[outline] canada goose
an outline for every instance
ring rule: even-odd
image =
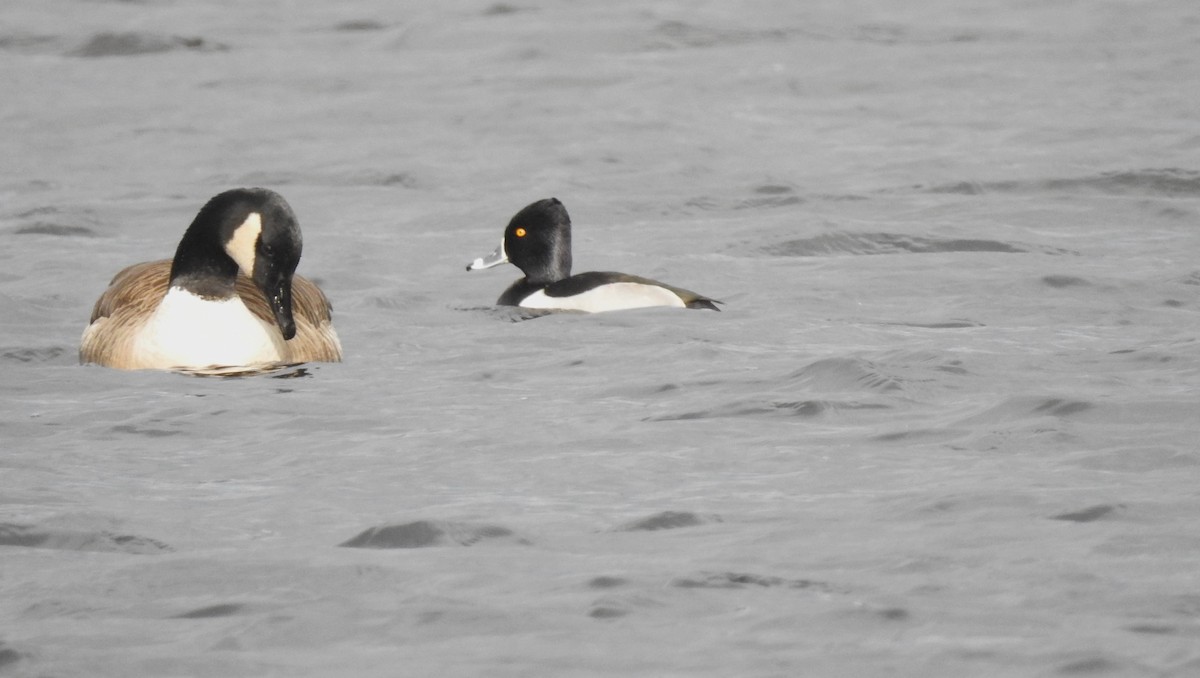
[[[202,207],[179,243],[174,259],[135,264],[120,271],[97,301],[81,340],[80,361],[123,369],[173,369],[220,372],[232,368],[258,368],[315,361],[340,362],[341,345],[331,322],[331,303],[314,283],[294,273],[301,256],[302,238],[295,214],[281,195],[263,188],[225,190]]]
[[[590,272],[571,275],[571,222],[565,207],[557,198],[549,198],[532,203],[517,213],[508,224],[499,247],[487,257],[478,258],[466,267],[468,271],[490,268],[505,263],[513,263],[526,275],[512,284],[497,300],[497,305],[596,312],[662,306],[718,310],[718,301],[697,293],[639,276],[613,272]]]

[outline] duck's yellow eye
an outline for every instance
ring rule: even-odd
[[[514,232],[517,237],[524,237],[527,233],[526,229],[519,227],[514,231]]]

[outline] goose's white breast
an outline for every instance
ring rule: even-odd
[[[254,365],[284,361],[289,351],[278,329],[254,315],[237,296],[226,300],[208,300],[173,286],[139,332],[133,347],[138,362],[148,367],[164,368]]]

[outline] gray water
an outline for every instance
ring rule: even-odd
[[[606,2],[110,2],[99,0],[9,0],[0,12],[0,447],[0,676],[1200,676],[1200,262],[1200,16],[1191,0],[1148,2]],[[306,242],[301,269],[330,295],[347,359],[254,378],[216,379],[77,366],[76,350],[93,302],[122,265],[169,256],[197,208],[221,189],[255,184],[279,190],[298,212]],[[726,301],[723,313],[662,309],[535,318],[490,304],[518,274],[512,267],[466,274],[463,265],[494,248],[509,217],[527,202],[558,196],[574,218],[576,270],[617,270],[653,277]]]

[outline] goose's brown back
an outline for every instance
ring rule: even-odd
[[[89,330],[85,333],[80,352],[81,362],[128,368],[137,366],[137,357],[133,355],[132,340],[137,330],[152,314],[167,292],[172,260],[160,260],[132,265],[120,271],[94,305]],[[289,352],[283,362],[292,363],[317,362],[340,362],[342,353],[339,339],[332,326],[332,305],[316,284],[301,276],[294,276],[293,281],[293,313],[296,324],[296,335],[285,343]],[[256,285],[247,276],[239,274],[236,281],[236,293],[253,314],[274,327],[275,321],[267,301]]]

